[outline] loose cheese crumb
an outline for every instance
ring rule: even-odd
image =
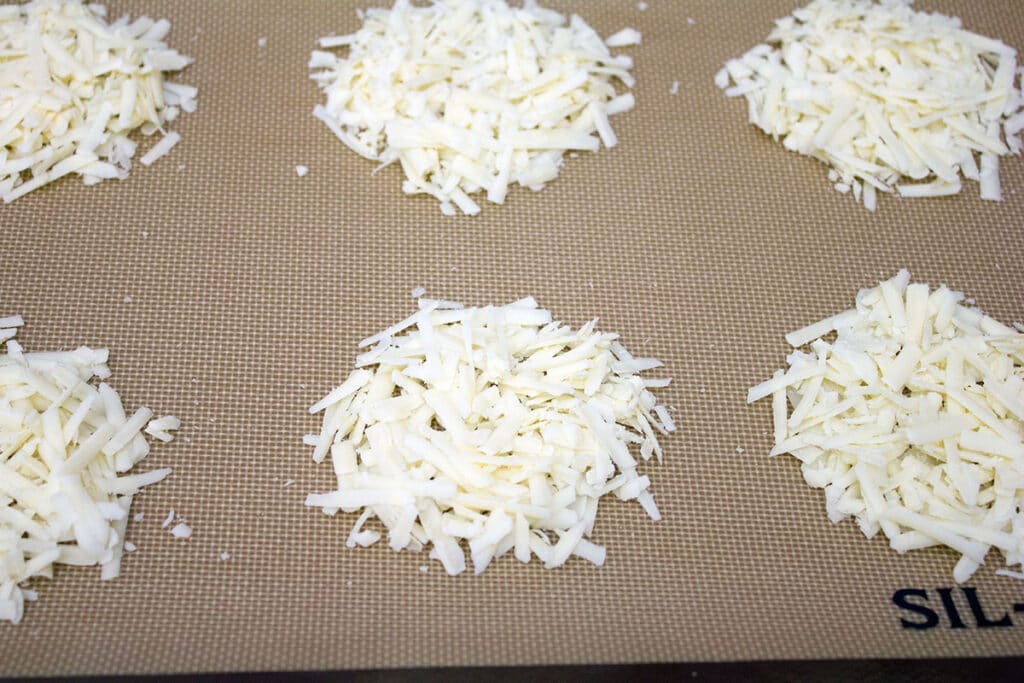
[[[936,197],[960,193],[961,177],[980,182],[982,199],[1001,200],[997,157],[1020,152],[1022,145],[1017,133],[1024,127],[1023,102],[1015,50],[996,40],[962,29],[960,19],[911,10],[911,0],[817,0],[778,21],[766,44],[758,45],[741,58],[729,61],[714,82],[730,96],[747,98],[749,121],[793,151],[815,158],[831,166],[830,180],[838,191],[850,193],[871,211],[877,207],[877,191],[908,197]]]
[[[1024,572],[1015,572],[1003,569],[998,569],[993,572],[997,575],[1020,580],[1024,580]]]
[[[953,573],[956,582],[966,581],[984,561],[991,547],[999,548],[1008,566],[1024,564],[1024,335],[967,306],[961,293],[912,283],[905,269],[892,279],[857,294],[855,308],[787,336],[793,346],[811,345],[809,351],[796,350],[787,358],[789,368],[749,391],[748,403],[772,395],[776,441],[770,455],[788,453],[800,460],[806,483],[825,490],[826,512],[834,523],[853,516],[869,539],[881,529],[897,552],[937,545],[948,545],[962,556]],[[832,343],[823,339],[834,331],[836,335]]]
[[[151,436],[166,443],[174,439],[170,432],[177,431],[180,427],[180,420],[173,416],[164,416],[150,421],[146,427],[145,432]]]
[[[449,574],[460,574],[467,566],[461,540],[466,539],[475,573],[482,572],[492,560],[510,552],[522,563],[536,556],[549,568],[560,566],[573,554],[601,566],[605,549],[588,541],[596,521],[599,498],[611,492],[621,500],[636,500],[653,520],[661,519],[646,475],[640,475],[631,444],[637,445],[640,460],[663,457],[656,433],[666,434],[676,428],[649,388],[667,386],[668,379],[643,379],[638,373],[662,366],[658,360],[632,357],[613,334],[597,332],[595,319],[577,331],[558,323],[530,297],[505,306],[466,308],[454,302],[420,299],[418,313],[360,343],[362,352],[350,377],[310,409],[324,414],[322,429],[314,441],[313,459],[320,463],[330,454],[338,489],[309,495],[305,504],[328,513],[362,511],[349,534],[348,547],[373,545],[382,533],[366,526],[375,517],[386,527],[389,546],[395,550],[420,550],[431,544],[430,558],[439,560]]]
[[[192,534],[192,528],[188,525],[182,522],[173,527],[170,532],[175,538],[184,539],[190,538]]]
[[[610,47],[621,47],[633,45],[637,45],[641,43],[641,35],[637,30],[630,28],[625,28],[606,39],[605,43]]]
[[[140,159],[141,163],[146,166],[152,165],[156,161],[166,155],[177,144],[180,139],[180,134],[176,132],[169,132]]]
[[[502,204],[512,184],[539,190],[559,174],[565,152],[575,150],[596,151],[601,143],[610,148],[618,142],[607,119],[634,107],[633,95],[616,93],[613,78],[632,88],[631,58],[611,55],[606,44],[580,17],[573,15],[567,26],[563,16],[527,0],[522,8],[509,7],[503,0],[444,0],[422,7],[398,0],[391,9],[367,9],[364,25],[355,34],[322,38],[309,63],[313,78],[327,94],[327,103],[316,107],[313,113],[351,150],[384,166],[398,162],[405,173],[404,193],[433,195],[444,214],[477,214],[481,207],[469,196],[484,191],[489,202]],[[610,44],[632,45],[640,41],[640,33],[628,28],[612,36]],[[336,48],[348,50],[345,58],[323,50]]]
[[[0,192],[5,204],[71,173],[81,176],[87,185],[127,176],[137,149],[129,134],[138,129],[147,136],[159,131],[164,135],[140,160],[147,166],[171,150],[181,136],[164,128],[182,112],[194,112],[197,91],[193,87],[165,81],[164,73],[183,69],[192,62],[163,43],[170,29],[170,22],[141,17],[130,23],[127,16],[108,24],[104,6],[73,0],[39,0],[25,4],[0,6],[0,53],[3,57],[0,79]]]
[[[22,619],[25,601],[35,594],[24,587],[34,577],[52,578],[55,564],[100,566],[103,581],[118,577],[122,554],[136,549],[124,540],[132,499],[143,487],[159,482],[171,472],[166,468],[140,473],[129,473],[151,450],[141,431],[153,412],[143,407],[128,417],[118,394],[107,383],[92,381],[109,379],[108,350],[83,347],[67,352],[25,353],[17,342],[10,338],[0,359],[0,619],[17,623]],[[24,322],[18,317],[0,319],[0,325],[21,326]]]

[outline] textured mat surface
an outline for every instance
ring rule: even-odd
[[[711,82],[722,63],[764,39],[773,19],[794,9],[794,0],[698,2],[651,0],[643,13],[634,1],[548,4],[577,10],[604,36],[630,24],[643,32],[643,45],[626,50],[636,59],[638,109],[614,119],[621,146],[568,161],[561,177],[540,194],[518,189],[476,218],[445,218],[432,200],[401,196],[398,168],[371,175],[373,165],[349,152],[310,113],[320,97],[304,66],[318,36],[357,29],[354,2],[115,1],[110,10],[170,18],[170,43],[197,60],[179,80],[200,87],[200,109],[175,124],[183,139],[168,157],[122,181],[90,188],[66,179],[0,209],[0,314],[22,313],[29,324],[18,338],[29,350],[102,344],[112,349],[113,382],[131,406],[145,404],[183,419],[181,439],[155,449],[145,466],[172,466],[173,476],[135,501],[146,518],[128,529],[139,551],[125,558],[121,579],[100,584],[97,571],[61,567],[19,627],[0,624],[0,674],[14,675],[698,660],[1024,655],[1023,627],[975,629],[962,593],[953,593],[969,629],[902,630],[891,596],[899,588],[927,588],[931,607],[941,610],[936,588],[952,586],[953,552],[932,549],[898,557],[882,539],[867,541],[852,522],[834,526],[825,517],[822,493],[805,486],[795,460],[769,458],[770,405],[745,406],[745,390],[784,364],[784,333],[847,307],[858,290],[908,266],[916,280],[960,288],[1004,323],[1024,318],[1024,159],[1003,163],[1005,203],[982,202],[973,184],[960,197],[917,201],[883,198],[875,216],[829,188],[822,165],[786,152],[747,123],[744,102],[726,99]],[[610,551],[603,570],[576,560],[557,572],[503,558],[481,576],[449,577],[424,555],[343,547],[354,514],[332,519],[301,505],[306,492],[330,487],[331,467],[314,465],[300,438],[320,425],[305,409],[347,375],[360,340],[409,314],[417,285],[434,295],[482,305],[532,294],[560,319],[577,326],[596,316],[635,353],[662,358],[675,382],[663,395],[680,422],[662,465],[647,468],[665,521],[652,524],[635,504],[604,503],[594,537]],[[969,28],[1024,48],[1024,25],[1017,0],[919,1],[918,8],[959,14]],[[994,618],[1024,599],[1024,583],[994,576],[995,553],[971,582]],[[195,528],[191,541],[176,541],[158,525],[172,508]],[[295,164],[311,168],[300,180]]]

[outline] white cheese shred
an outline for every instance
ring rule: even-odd
[[[776,442],[770,455],[788,453],[798,459],[807,484],[824,489],[827,515],[835,523],[852,516],[869,539],[882,530],[896,552],[945,544],[961,555],[953,571],[954,580],[963,583],[980,567],[991,547],[999,550],[1008,566],[1024,566],[1024,334],[964,305],[964,295],[943,286],[933,290],[923,284],[912,284],[906,270],[887,281],[858,293],[855,308],[787,336],[791,343],[809,346],[809,351],[796,350],[788,358],[789,369],[777,371],[773,379],[749,390],[748,402],[772,395]],[[834,330],[834,342],[823,340]]]
[[[539,190],[558,176],[567,150],[597,151],[601,141],[609,148],[617,142],[607,117],[633,108],[633,98],[617,94],[613,81],[633,87],[632,61],[627,55],[613,56],[607,47],[639,44],[640,33],[626,28],[605,41],[578,16],[566,17],[526,0],[522,7],[511,7],[503,0],[436,0],[425,7],[398,0],[391,9],[367,9],[362,27],[354,34],[322,38],[309,63],[313,78],[326,94],[326,103],[316,106],[313,113],[352,151],[383,166],[398,162],[405,174],[404,193],[432,195],[446,215],[479,213],[480,205],[469,196],[483,192],[490,203],[503,204],[512,185]],[[344,57],[325,50],[344,49]]]
[[[175,538],[182,539],[189,539],[192,535],[192,528],[184,522],[180,522],[171,529],[170,532]]]
[[[912,10],[912,0],[816,0],[777,22],[766,42],[727,62],[714,81],[730,97],[746,97],[750,122],[791,150],[817,159],[830,166],[829,179],[838,191],[851,194],[872,212],[877,208],[877,192],[897,193],[902,197],[943,197],[961,192],[961,177],[979,182],[981,199],[1001,201],[998,157],[1020,153],[1021,108],[1024,103],[1016,50],[998,41],[963,29],[959,18]]]
[[[466,570],[465,539],[475,573],[481,573],[492,561],[510,552],[522,563],[536,555],[548,569],[563,565],[573,554],[600,566],[605,562],[605,549],[588,540],[595,526],[599,499],[609,493],[624,501],[636,500],[655,522],[661,518],[646,475],[640,474],[638,461],[663,456],[656,434],[675,431],[674,420],[647,387],[666,386],[668,379],[645,380],[637,373],[661,366],[657,360],[631,357],[613,334],[596,331],[596,319],[576,331],[556,321],[530,297],[507,305],[468,308],[453,302],[420,299],[420,310],[408,320],[364,341],[352,375],[313,407],[323,414],[323,425],[314,445],[315,462],[330,454],[338,489],[308,495],[305,504],[330,514],[362,511],[349,533],[347,547],[370,546],[382,538],[381,532],[363,526],[378,519],[392,549],[417,551],[431,546],[430,554],[453,576]]]
[[[108,24],[104,6],[75,0],[37,0],[23,4],[0,6],[0,194],[6,204],[70,173],[80,176],[87,185],[128,176],[137,147],[130,134],[139,129],[145,136],[160,131],[164,135],[139,161],[147,166],[168,153],[181,137],[164,129],[182,113],[195,111],[196,88],[164,80],[166,72],[180,71],[192,61],[175,51],[163,41],[171,26],[167,21],[141,17],[130,23],[126,16]]]
[[[632,28],[625,28],[618,32],[607,38],[605,42],[609,47],[622,47],[626,46],[637,45],[641,43],[641,33]]]
[[[146,166],[151,165],[170,152],[173,147],[180,141],[180,134],[176,132],[169,132],[155,145],[144,155],[140,158],[140,162]]]
[[[143,407],[128,418],[118,394],[107,384],[93,381],[110,377],[106,350],[83,347],[67,352],[25,353],[12,338],[0,358],[0,621],[21,622],[27,597],[35,594],[26,587],[29,581],[52,577],[56,563],[100,567],[100,579],[109,580],[119,576],[122,553],[136,550],[125,538],[132,499],[143,487],[158,482],[170,474],[167,468],[136,474],[129,473],[151,450],[141,431],[153,412]],[[148,423],[158,428],[157,438],[178,427],[178,419],[167,416]],[[13,327],[24,325],[20,317],[0,318],[0,323]],[[142,512],[132,518],[141,521]]]

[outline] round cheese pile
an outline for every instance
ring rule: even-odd
[[[66,175],[76,173],[88,184],[127,176],[137,145],[128,135],[139,128],[147,136],[159,131],[164,135],[140,160],[146,166],[168,152],[181,136],[163,128],[183,111],[194,112],[196,88],[165,81],[163,72],[180,70],[192,62],[162,42],[171,27],[168,21],[141,17],[130,23],[126,16],[108,25],[103,6],[74,0],[40,0],[24,4],[0,6],[0,158],[0,194],[7,203]]]
[[[748,402],[771,396],[773,401],[775,445],[771,455],[789,453],[801,461],[806,483],[825,490],[826,510],[833,523],[853,515],[868,538],[881,530],[898,552],[938,545],[949,546],[961,556],[954,570],[955,581],[963,582],[975,572],[993,546],[1001,552],[1009,566],[1024,562],[1024,334],[964,305],[964,296],[943,286],[933,291],[925,284],[910,284],[908,271],[901,271],[896,277],[857,294],[856,307],[786,336],[794,348],[810,343],[809,351],[794,351],[788,358],[788,369],[749,391]],[[834,331],[834,342],[822,339]]]
[[[25,353],[13,337],[22,320],[17,316],[0,319],[0,341],[7,340],[6,353],[0,356],[0,620],[20,622],[26,600],[35,600],[36,594],[22,585],[33,577],[52,578],[55,564],[100,565],[102,580],[118,577],[132,497],[143,487],[160,481],[170,473],[169,468],[125,475],[151,450],[141,431],[161,441],[172,441],[171,431],[178,429],[179,421],[171,416],[152,419],[152,410],[140,408],[128,418],[117,393],[105,383],[93,384],[93,379],[108,379],[107,350],[82,347],[72,352]]]
[[[328,99],[313,111],[351,150],[384,166],[399,161],[407,177],[402,188],[408,194],[424,193],[436,197],[445,213],[478,214],[479,206],[469,195],[485,190],[488,201],[503,204],[510,183],[539,190],[558,175],[565,150],[597,150],[601,141],[608,148],[617,143],[607,117],[633,108],[632,94],[617,95],[612,79],[632,87],[631,58],[611,55],[607,48],[637,44],[641,35],[627,28],[604,41],[575,14],[566,26],[564,16],[526,0],[522,8],[509,7],[503,0],[437,0],[425,7],[412,6],[408,0],[397,0],[392,9],[367,9],[363,27],[354,34],[320,39],[322,48],[346,47],[347,57],[315,50],[309,65]]]
[[[307,496],[306,505],[323,508],[326,513],[363,511],[350,532],[348,547],[373,545],[382,534],[363,525],[373,517],[381,520],[393,550],[419,550],[431,544],[431,554],[453,576],[467,567],[460,539],[467,539],[474,570],[481,573],[492,560],[510,551],[523,563],[537,556],[548,569],[562,565],[574,554],[601,566],[606,549],[587,540],[595,525],[599,498],[612,492],[621,500],[636,500],[654,520],[660,519],[646,476],[639,473],[629,445],[636,444],[642,460],[663,456],[655,432],[664,434],[676,428],[666,408],[658,404],[650,388],[668,386],[669,379],[643,379],[636,373],[661,366],[657,360],[632,357],[616,340],[617,335],[595,331],[596,319],[577,331],[556,322],[529,297],[506,306],[475,308],[421,298],[418,313],[360,344],[370,349],[358,357],[354,373],[310,410],[324,413],[322,431],[306,438],[318,463],[330,452],[338,487],[335,491]]]
[[[766,43],[727,63],[715,81],[728,95],[746,97],[750,121],[789,149],[819,159],[832,167],[828,176],[838,191],[850,192],[868,208],[875,210],[878,190],[913,197],[949,195],[961,192],[961,177],[980,182],[982,199],[1001,200],[997,157],[1022,150],[1018,134],[1024,126],[1020,77],[1015,50],[996,40],[963,30],[958,18],[913,11],[910,0],[817,0],[777,22]]]

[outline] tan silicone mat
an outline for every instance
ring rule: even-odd
[[[174,475],[136,500],[146,519],[128,528],[139,551],[125,558],[121,579],[101,584],[95,570],[61,567],[18,627],[0,623],[0,674],[17,675],[748,659],[1024,655],[1023,627],[976,629],[961,593],[954,592],[968,629],[902,630],[891,596],[898,588],[927,588],[931,607],[941,610],[935,588],[952,587],[953,552],[933,549],[898,557],[881,538],[867,542],[853,523],[829,524],[821,492],[807,487],[792,459],[769,459],[770,405],[745,406],[745,390],[784,363],[783,333],[851,305],[855,292],[908,266],[917,280],[960,288],[1005,323],[1024,318],[1024,159],[1003,163],[1004,203],[982,202],[974,185],[954,199],[883,201],[876,216],[829,188],[822,165],[786,152],[747,123],[744,102],[726,99],[711,82],[722,63],[764,39],[774,18],[794,10],[796,0],[651,1],[643,13],[634,0],[546,4],[580,12],[603,36],[632,25],[644,33],[635,49],[638,108],[614,120],[621,146],[568,161],[561,177],[540,194],[518,189],[476,218],[445,218],[430,199],[403,197],[396,167],[371,176],[372,164],[347,151],[310,113],[320,97],[304,66],[318,36],[356,30],[355,2],[115,1],[110,12],[168,17],[171,44],[197,59],[180,80],[200,87],[200,109],[175,124],[183,139],[168,157],[124,180],[90,188],[73,179],[59,182],[0,209],[0,313],[26,316],[21,340],[30,350],[102,344],[112,349],[113,382],[133,408],[141,403],[182,418],[181,439],[155,449],[145,467],[173,466]],[[418,285],[435,295],[481,305],[531,295],[573,326],[597,316],[636,353],[662,358],[675,382],[663,395],[680,422],[663,465],[648,468],[665,521],[652,524],[638,507],[609,500],[594,535],[610,552],[603,570],[576,560],[557,572],[503,558],[480,576],[449,577],[425,555],[343,547],[354,514],[331,518],[301,505],[306,492],[331,487],[331,468],[313,464],[300,436],[319,427],[305,409],[348,374],[360,339],[409,314]],[[1024,48],[1024,24],[1018,0],[919,0],[918,8],[959,14],[970,28]],[[995,552],[971,582],[992,617],[1024,599],[1024,583],[994,576]],[[159,524],[172,508],[195,528],[190,541],[175,541]]]

